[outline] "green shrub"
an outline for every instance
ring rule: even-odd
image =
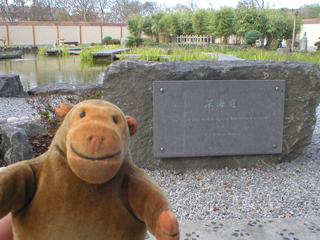
[[[92,43],[89,45],[94,46],[102,46],[102,44],[98,43]]]
[[[110,44],[113,44],[117,45],[121,44],[121,40],[119,39],[111,39]]]
[[[129,38],[128,36],[129,40],[126,45],[126,47],[136,47],[141,46],[143,41],[142,38],[129,36]]]
[[[249,32],[245,35],[246,43],[250,45],[251,45],[255,43],[257,39],[258,39],[263,36],[262,35],[259,31],[258,31],[254,30]]]
[[[108,36],[107,36],[103,38],[102,43],[103,44],[110,44],[110,43],[112,39],[112,37]]]

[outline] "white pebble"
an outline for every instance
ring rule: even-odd
[[[14,123],[19,121],[19,118],[15,117],[10,117],[7,119],[7,123]]]
[[[23,117],[22,118],[21,116],[20,121],[27,121],[33,119],[31,117],[25,116]]]

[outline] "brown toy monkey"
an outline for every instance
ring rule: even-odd
[[[75,106],[62,104],[56,109],[57,116],[64,119],[54,138],[48,151],[35,159],[20,162],[9,166],[4,170],[0,172],[0,219],[11,212],[15,240],[54,240],[58,239],[69,240],[145,240],[146,228],[159,240],[179,240],[179,228],[177,220],[164,193],[156,183],[146,174],[132,163],[128,146],[129,142],[129,136],[134,134],[138,128],[134,119],[130,117],[125,117],[121,110],[111,103],[100,100],[89,100],[80,103]]]

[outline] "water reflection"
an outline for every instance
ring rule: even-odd
[[[106,69],[110,62],[88,63],[82,64],[79,55],[72,55],[66,58],[59,56],[41,56],[37,54],[24,54],[22,59],[16,59],[0,60],[0,74],[19,74],[23,86],[25,90],[28,90],[42,84],[62,82],[67,83],[78,83],[95,84],[102,83]]]

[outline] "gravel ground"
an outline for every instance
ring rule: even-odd
[[[271,218],[300,217],[320,217],[320,117],[320,106],[317,110],[318,121],[314,133],[312,143],[309,147],[306,159],[303,161],[297,161],[287,162],[262,168],[242,169],[232,169],[210,170],[206,169],[199,171],[184,171],[180,172],[167,170],[155,171],[146,171],[163,188],[169,199],[177,216],[181,220],[238,219]]]
[[[27,103],[27,99],[25,98],[0,98],[0,118],[4,118],[6,119],[10,117],[15,117],[20,118],[25,116],[32,117],[36,114],[37,114],[36,110],[32,108],[30,104]]]
[[[161,185],[168,197],[179,220],[234,219],[273,218],[296,217],[320,217],[320,122],[318,116],[318,121],[315,130],[312,143],[309,148],[306,159],[299,162],[293,161],[262,168],[240,169],[232,169],[210,170],[206,169],[199,171],[182,171],[160,170],[154,171],[144,170]],[[0,118],[31,116],[37,112],[24,99],[0,98]],[[317,110],[317,115],[320,116],[320,106]]]

